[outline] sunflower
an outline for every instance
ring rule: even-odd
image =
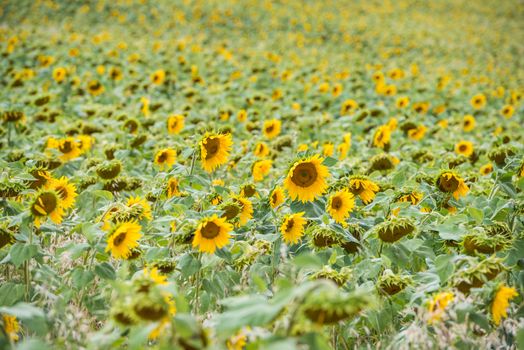
[[[455,145],[455,152],[460,155],[465,155],[463,156],[470,157],[473,153],[474,149],[473,148],[473,143],[469,141],[461,141]]]
[[[103,85],[97,80],[93,80],[88,83],[87,89],[90,94],[94,96],[97,96],[103,93],[105,89]]]
[[[284,185],[290,196],[293,200],[298,199],[303,202],[312,201],[324,193],[327,188],[326,178],[330,175],[327,167],[322,164],[324,159],[316,155],[311,157],[300,160],[294,163],[290,169],[284,182]]]
[[[237,334],[232,336],[226,341],[226,345],[228,350],[244,350],[247,344],[247,337],[244,331],[242,330],[237,333]]]
[[[171,198],[175,196],[179,196],[181,193],[179,189],[179,182],[177,178],[173,177],[169,179],[167,185],[167,194],[168,198]]]
[[[354,113],[358,107],[358,103],[354,100],[350,99],[343,101],[340,111],[340,115],[342,116],[349,115]]]
[[[270,206],[274,209],[278,207],[285,202],[285,195],[284,191],[280,186],[276,186],[269,196],[269,200]]]
[[[167,123],[168,132],[171,134],[179,134],[182,130],[184,127],[184,123],[185,119],[184,115],[173,115],[168,118]]]
[[[469,189],[462,178],[456,174],[450,171],[446,171],[441,173],[436,182],[437,186],[440,191],[447,193],[453,193],[453,197],[458,200],[461,196],[465,196],[468,193]]]
[[[420,125],[416,127],[408,130],[407,134],[410,139],[417,140],[417,141],[421,140],[424,136],[427,130],[427,127],[423,125]]]
[[[74,206],[76,196],[77,198],[76,188],[74,184],[70,183],[68,179],[64,176],[58,179],[51,179],[47,185],[46,183],[46,189],[50,189],[56,191],[60,198],[63,209],[68,209]]]
[[[151,74],[150,79],[153,84],[157,85],[161,85],[164,83],[166,75],[165,71],[161,69],[159,69]]]
[[[384,149],[384,148],[388,146],[390,142],[390,139],[391,131],[388,125],[382,125],[376,130],[374,135],[373,138],[373,146]]]
[[[271,169],[273,161],[268,159],[266,160],[262,160],[255,162],[252,168],[252,173],[254,182],[255,181],[262,181],[269,173]]]
[[[266,157],[269,154],[270,150],[266,143],[261,142],[256,145],[254,151],[255,156],[262,158]]]
[[[54,190],[49,189],[45,189],[40,191],[36,194],[30,207],[31,214],[34,216],[34,222],[36,227],[39,227],[42,222],[48,217],[56,224],[61,224],[64,212],[61,199],[58,193]]]
[[[328,157],[329,157],[333,156],[334,152],[334,144],[329,142],[323,145],[323,156]]]
[[[508,287],[502,284],[497,290],[491,306],[491,311],[494,323],[498,326],[503,318],[507,317],[507,309],[509,305],[509,301],[514,298],[518,296],[516,289],[512,287]]]
[[[129,197],[125,205],[131,210],[132,217],[138,220],[146,219],[152,220],[151,208],[147,200],[143,199],[138,196],[134,197]]]
[[[307,221],[303,216],[305,213],[301,211],[300,213],[290,214],[285,217],[280,228],[280,230],[283,236],[284,241],[289,244],[296,244],[304,234],[304,227]]]
[[[348,189],[354,195],[359,197],[362,201],[366,205],[372,202],[380,188],[377,184],[363,176],[353,176],[349,181]]]
[[[515,108],[511,105],[505,105],[500,111],[501,115],[508,119],[512,117],[514,113]]]
[[[216,134],[206,133],[200,143],[202,166],[205,171],[211,172],[220,166],[226,163],[230,154],[230,152],[233,143],[231,134]]]
[[[463,130],[466,132],[472,131],[475,127],[476,122],[475,118],[471,115],[466,115],[465,117],[464,115],[462,126],[463,126]]]
[[[479,109],[483,109],[486,104],[486,97],[484,94],[480,93],[471,98],[470,103],[473,108],[478,110]]]
[[[3,329],[5,333],[9,338],[12,342],[17,342],[19,339],[19,335],[20,327],[18,322],[15,316],[10,315],[6,314],[3,314],[2,317],[3,325]]]
[[[242,226],[246,224],[253,216],[253,207],[251,202],[248,198],[241,196],[237,196],[233,198],[233,201],[238,205],[240,209],[238,226]]]
[[[345,142],[341,142],[337,147],[337,152],[339,155],[338,159],[340,160],[344,160],[346,158],[350,148],[350,144],[349,144]]]
[[[53,79],[56,81],[54,82],[61,83],[66,77],[66,73],[67,75],[66,69],[62,67],[55,67],[52,73]]]
[[[226,218],[218,218],[216,214],[212,216],[202,219],[198,225],[192,243],[193,247],[199,247],[199,251],[213,254],[217,248],[220,249],[228,244],[233,225],[226,222]]]
[[[269,139],[272,139],[279,135],[281,131],[281,121],[277,119],[273,119],[269,120],[265,120],[263,127],[263,132],[265,136]]]
[[[451,301],[453,301],[454,297],[453,293],[448,292],[437,293],[429,303],[428,307],[429,315],[428,323],[433,323],[440,320],[444,314],[446,308]]]
[[[409,202],[413,205],[417,205],[422,199],[423,198],[423,194],[419,192],[409,192],[411,193],[404,194],[400,196],[397,200],[397,202]]]
[[[245,109],[241,109],[237,114],[237,120],[240,122],[245,122],[247,119],[248,115],[246,110]]]
[[[493,165],[490,163],[483,165],[480,169],[480,173],[483,175],[487,175],[491,173],[493,170]]]
[[[355,205],[354,197],[352,193],[351,193],[345,189],[343,189],[331,195],[328,200],[326,209],[330,216],[338,223],[344,223],[346,218],[348,218]]]
[[[139,246],[138,240],[141,238],[141,226],[135,221],[131,221],[127,222],[120,222],[116,224],[108,235],[106,252],[110,251],[113,258],[118,259],[126,259],[130,257],[133,249]]]
[[[168,169],[172,167],[176,160],[176,156],[177,154],[175,150],[169,149],[164,149],[159,151],[158,151],[155,156],[154,163],[162,170],[166,168]]]
[[[109,71],[109,76],[112,80],[117,81],[118,81],[122,80],[123,76],[122,70],[118,67],[112,67]]]
[[[60,140],[57,147],[61,154],[60,159],[63,161],[67,161],[78,157],[81,153],[81,151],[77,142],[75,138],[71,137],[67,137],[67,138]]]

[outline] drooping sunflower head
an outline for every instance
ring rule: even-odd
[[[377,288],[381,293],[386,294],[391,296],[396,294],[405,289],[409,285],[413,282],[411,277],[408,275],[397,275],[393,273],[390,269],[386,269],[383,273],[379,278],[377,282]]]
[[[368,175],[374,171],[387,171],[393,169],[398,162],[398,159],[386,153],[382,153],[374,156],[370,159],[370,163],[368,171]]]
[[[516,151],[513,147],[505,145],[503,145],[491,150],[488,154],[488,158],[499,166],[503,166],[506,162],[507,158],[515,155]]]
[[[213,254],[218,249],[220,249],[227,245],[231,236],[230,233],[234,226],[226,221],[226,218],[220,218],[216,215],[213,216],[202,219],[197,226],[193,240],[192,245],[199,248],[199,251]]]
[[[323,160],[320,156],[316,155],[311,157],[300,160],[294,163],[288,172],[286,179],[284,181],[284,185],[290,196],[293,200],[297,199],[303,202],[312,201],[322,195],[326,190],[328,186],[326,180],[330,175],[327,167],[322,164]]]
[[[375,227],[375,231],[380,239],[384,242],[388,243],[392,243],[397,241],[403,237],[410,234],[416,230],[416,226],[414,225],[412,221],[406,218],[393,218],[383,222]]]
[[[176,157],[177,153],[175,150],[171,149],[163,149],[158,151],[155,155],[154,163],[161,169],[170,169],[174,164],[176,160]]]
[[[465,196],[469,190],[468,186],[466,185],[464,181],[460,176],[453,172],[449,171],[443,171],[437,179],[436,184],[440,191],[447,193],[453,193],[454,198],[457,199],[461,196]]]
[[[127,222],[117,222],[108,235],[107,242],[106,252],[110,251],[114,259],[129,259],[133,249],[139,246],[138,240],[141,238],[141,226],[135,221],[129,221]]]
[[[61,198],[58,193],[54,190],[50,189],[46,189],[40,191],[36,194],[30,207],[30,211],[34,218],[35,226],[39,227],[41,223],[48,217],[55,223],[57,224],[61,223],[64,211]]]
[[[240,195],[241,196],[236,196],[232,198],[232,201],[237,205],[240,210],[238,215],[238,219],[239,219],[237,223],[238,226],[242,226],[246,224],[253,216],[253,207],[251,201],[247,198]]]
[[[469,294],[471,289],[481,287],[487,282],[498,276],[502,271],[507,270],[503,263],[503,259],[492,256],[488,257],[488,258],[481,260],[477,258],[467,258],[465,266],[461,266],[451,279],[451,284],[464,294]]]
[[[240,196],[247,197],[245,198],[250,198],[258,195],[257,189],[255,185],[251,183],[247,183],[247,184],[242,185],[240,191]]]
[[[330,195],[326,207],[326,209],[330,216],[338,223],[344,223],[349,216],[355,205],[354,196],[352,193],[345,189],[344,189]]]
[[[51,189],[57,192],[60,198],[62,205],[63,209],[68,209],[74,206],[75,200],[77,196],[76,190],[76,186],[70,182],[66,177],[62,177],[59,179],[52,179],[46,187],[46,188]]]
[[[307,221],[304,217],[304,211],[299,213],[291,214],[286,216],[282,222],[280,229],[282,235],[285,242],[289,244],[296,244],[300,240],[304,233],[304,227]]]
[[[14,236],[17,232],[17,228],[15,227],[9,227],[7,223],[3,223],[1,224],[0,225],[0,249],[4,247],[5,246],[13,244],[16,240]]]
[[[339,286],[343,286],[350,278],[352,276],[352,272],[350,268],[346,267],[342,267],[339,271],[335,270],[329,266],[324,266],[322,269],[312,274],[310,277],[313,280],[318,280],[322,279],[331,280]]]
[[[148,199],[143,199],[138,196],[134,197],[129,197],[126,204],[127,209],[129,213],[129,217],[138,220],[146,219],[151,220],[152,218],[151,211],[151,207],[147,200]]]
[[[176,197],[174,196],[179,196],[181,193],[179,189],[179,182],[177,178],[173,177],[169,179],[166,186],[167,196],[169,198]]]
[[[233,143],[231,134],[216,134],[206,133],[200,142],[200,146],[202,166],[205,171],[211,172],[223,164],[227,163]]]
[[[375,197],[376,193],[379,192],[380,188],[377,184],[365,176],[358,175],[354,175],[349,178],[348,187],[349,191],[360,198],[364,204],[368,204],[372,202]]]
[[[29,182],[28,187],[32,189],[39,189],[48,185],[53,178],[52,177],[51,173],[45,169],[38,167],[40,168],[36,168],[29,170],[29,174],[35,179]]]
[[[474,255],[479,253],[484,254],[493,254],[497,252],[508,248],[511,244],[510,238],[505,235],[489,234],[486,230],[483,229],[479,230],[474,230],[464,236],[462,242],[463,247],[465,252],[469,255]]]
[[[122,163],[118,160],[114,159],[110,161],[106,161],[102,163],[96,167],[96,172],[99,177],[105,180],[108,180],[116,178],[120,173],[122,168]]]
[[[280,186],[276,186],[271,193],[269,197],[269,202],[270,206],[274,209],[278,207],[285,202],[285,195],[284,191]]]

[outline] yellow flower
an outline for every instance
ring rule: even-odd
[[[284,181],[284,185],[290,196],[293,200],[298,199],[303,202],[312,201],[324,193],[327,188],[326,178],[330,175],[327,167],[322,164],[324,159],[316,155],[311,157],[295,162],[289,171],[285,180]]]
[[[448,121],[447,119],[443,119],[439,121],[438,120],[437,125],[440,127],[444,129],[448,127]]]
[[[466,132],[472,131],[475,127],[476,122],[474,117],[471,115],[465,115],[463,121],[463,130]]]
[[[408,136],[410,139],[417,140],[421,140],[424,136],[427,130],[427,127],[423,125],[419,125],[418,127],[414,128],[408,130]]]
[[[446,171],[441,174],[437,180],[437,186],[442,192],[449,193],[453,193],[453,197],[457,200],[462,196],[464,196],[468,193],[469,189],[462,178],[456,174],[450,171]]]
[[[397,99],[395,104],[398,109],[401,109],[407,107],[409,104],[409,97],[408,97],[405,96],[397,98]]]
[[[512,287],[508,287],[502,284],[497,290],[491,307],[491,311],[494,323],[497,325],[499,325],[502,319],[507,317],[507,309],[509,306],[509,301],[514,298],[518,296],[516,289]]]
[[[80,150],[78,142],[72,137],[67,137],[67,138],[60,140],[57,148],[62,154],[60,157],[61,160],[66,161],[74,159],[81,155],[81,150]]]
[[[334,151],[334,145],[331,143],[325,143],[323,146],[323,155],[327,157],[329,157],[333,155]]]
[[[281,131],[281,121],[277,119],[273,119],[269,120],[265,120],[263,127],[263,132],[265,136],[269,139],[272,139],[279,135]]]
[[[242,330],[235,335],[234,335],[229,338],[226,343],[227,347],[228,350],[243,350],[247,344],[247,336]]]
[[[97,96],[103,93],[105,89],[103,85],[97,80],[93,80],[89,82],[87,88],[89,93],[94,96]]]
[[[150,271],[146,266],[143,271],[144,276],[148,277],[151,280],[156,284],[159,285],[166,285],[168,284],[167,280],[167,276],[161,275],[156,267],[153,267]]]
[[[272,160],[261,160],[256,162],[255,162],[253,166],[252,171],[254,181],[261,181],[265,178],[264,177],[268,175],[271,169],[272,165]]]
[[[341,95],[343,90],[343,88],[342,84],[338,83],[335,83],[332,89],[332,95],[335,97],[337,97]]]
[[[349,192],[345,188],[331,195],[328,200],[327,205],[327,211],[332,218],[338,223],[344,223],[349,216],[355,205],[354,196]]]
[[[296,244],[304,234],[304,226],[306,223],[306,219],[303,218],[304,212],[287,215],[284,219],[280,228],[284,241],[289,244]]]
[[[337,146],[337,151],[339,155],[338,159],[341,160],[345,159],[346,158],[350,148],[350,144],[343,142]]]
[[[155,156],[154,163],[162,170],[166,168],[168,169],[171,168],[174,164],[176,160],[176,151],[171,149],[165,149],[158,151]]]
[[[427,102],[418,102],[413,104],[412,109],[416,112],[420,114],[425,114],[429,110],[430,104]]]
[[[480,169],[480,173],[483,175],[487,175],[491,173],[493,170],[493,165],[490,163],[483,165]]]
[[[210,172],[227,162],[231,148],[233,143],[231,134],[214,134],[206,133],[200,143],[202,166],[205,171]]]
[[[165,71],[161,69],[158,70],[152,73],[150,78],[152,83],[156,85],[161,85],[164,83],[166,75]]]
[[[177,179],[173,177],[169,179],[167,185],[167,194],[168,198],[171,198],[175,196],[179,196],[181,194],[179,190],[179,184],[178,179]]]
[[[487,99],[486,101],[486,97],[484,94],[480,93],[472,97],[470,101],[471,106],[475,109],[482,109],[486,105]]]
[[[141,226],[135,221],[131,221],[129,222],[121,222],[117,223],[109,235],[107,241],[107,246],[105,250],[106,252],[110,251],[113,258],[118,259],[127,259],[131,254],[133,249],[139,246],[138,240],[141,238]]]
[[[3,323],[3,328],[5,332],[11,341],[16,342],[20,339],[18,333],[20,329],[19,323],[18,322],[15,316],[4,314],[2,315]]]
[[[340,114],[341,116],[350,115],[354,113],[357,109],[358,108],[358,104],[355,100],[351,99],[349,99],[343,102],[341,107]]]
[[[262,158],[266,157],[269,154],[270,150],[266,143],[261,142],[256,145],[254,151],[255,156]]]
[[[508,119],[512,117],[514,113],[514,107],[511,105],[505,105],[500,111],[501,115]]]
[[[58,193],[54,190],[49,189],[47,190],[42,190],[36,194],[30,207],[30,211],[34,218],[34,223],[36,227],[40,227],[40,224],[44,221],[49,217],[54,223],[61,224],[64,212],[61,199]]]
[[[150,205],[146,199],[143,199],[138,196],[134,197],[129,197],[126,203],[126,206],[133,211],[133,217],[139,220],[146,219],[151,220],[152,218],[151,209]]]
[[[453,301],[454,297],[453,293],[449,292],[443,292],[434,296],[430,302],[428,308],[429,312],[429,316],[428,323],[433,323],[440,320],[444,314],[446,308],[451,301]]]
[[[52,74],[54,80],[58,83],[61,83],[66,78],[67,72],[65,68],[61,67],[55,67]]]
[[[269,196],[269,200],[270,206],[274,209],[278,207],[285,202],[285,195],[284,191],[280,186],[276,186]]]
[[[233,198],[233,201],[239,206],[240,210],[239,216],[238,227],[245,225],[253,216],[253,207],[251,201],[247,198],[241,195]]]
[[[463,156],[470,157],[473,153],[474,149],[473,147],[473,143],[469,141],[461,141],[455,145],[455,152],[460,155],[465,155]]]
[[[68,179],[64,176],[58,179],[52,179],[46,184],[45,188],[53,190],[59,195],[63,209],[68,209],[74,206],[75,200],[77,196],[76,189],[75,185],[70,183]]]
[[[237,113],[237,120],[240,122],[245,122],[247,119],[248,115],[246,110],[242,109]]]
[[[226,222],[226,218],[218,218],[216,214],[212,216],[202,219],[198,225],[192,243],[193,247],[198,247],[200,252],[204,252],[213,254],[217,248],[221,249],[229,243],[230,233],[233,229],[233,225]]]
[[[359,176],[355,176],[349,180],[349,184],[348,188],[350,192],[359,197],[362,201],[366,205],[372,202],[376,194],[380,190],[379,186],[372,181],[364,177]]]
[[[390,139],[391,131],[388,125],[381,125],[375,132],[374,136],[373,137],[373,145],[376,147],[384,149],[390,142]]]
[[[185,118],[183,115],[173,115],[168,118],[167,124],[168,132],[171,134],[179,134],[182,130],[184,128],[184,124]]]

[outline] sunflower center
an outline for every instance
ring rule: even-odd
[[[157,161],[160,163],[162,163],[166,161],[168,157],[167,152],[163,152],[158,156]]]
[[[226,205],[224,209],[224,213],[222,217],[224,217],[228,220],[230,220],[236,217],[238,214],[240,210],[240,209],[238,206],[234,205]]]
[[[460,145],[459,147],[459,151],[464,152],[467,150],[467,146],[465,145]]]
[[[126,237],[126,232],[124,232],[119,234],[114,238],[113,242],[114,246],[120,246],[124,241]]]
[[[69,153],[72,149],[73,147],[71,141],[64,141],[63,143],[59,145],[59,150],[63,153]]]
[[[49,214],[53,212],[56,208],[58,203],[57,202],[57,198],[51,193],[42,193],[38,198],[36,202],[36,205],[38,205],[44,210],[46,214]]]
[[[68,197],[68,193],[66,188],[63,186],[59,186],[55,188],[55,189],[59,195],[62,199],[66,199]]]
[[[455,191],[458,187],[459,186],[459,182],[454,175],[449,178],[446,178],[442,176],[440,179],[440,185],[442,189],[446,192],[451,192]]]
[[[292,218],[288,220],[286,224],[285,231],[286,232],[290,232],[292,229],[294,225],[294,218],[293,220]]]
[[[206,149],[206,155],[205,160],[209,159],[216,155],[219,149],[220,145],[220,140],[217,138],[208,138],[204,144],[204,148]]]
[[[342,206],[343,202],[341,198],[339,197],[334,197],[332,200],[331,207],[336,210],[339,210]]]
[[[213,239],[219,235],[220,231],[220,227],[213,222],[207,222],[203,228],[201,229],[201,233],[204,238],[209,239]]]
[[[308,187],[315,183],[317,179],[318,175],[315,165],[311,163],[302,163],[297,165],[293,171],[291,179],[293,183],[301,187]]]
[[[266,131],[267,133],[271,133],[274,129],[274,127],[275,126],[271,125],[267,127],[266,126]]]

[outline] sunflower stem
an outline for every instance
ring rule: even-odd
[[[192,176],[194,169],[196,158],[196,147],[193,151],[191,160],[191,164],[189,176],[189,184],[191,187],[192,183]]]
[[[195,301],[195,315],[198,316],[199,312],[199,298],[201,283],[201,275],[202,265],[201,267],[202,254],[200,251],[198,254],[198,260],[199,270],[198,268],[195,284],[196,284]]]
[[[30,295],[31,275],[30,264],[30,260],[28,260],[24,262],[24,271],[25,283],[26,301],[29,302],[30,300]],[[30,225],[28,241],[29,245],[32,245],[33,237],[33,232],[34,226]]]

